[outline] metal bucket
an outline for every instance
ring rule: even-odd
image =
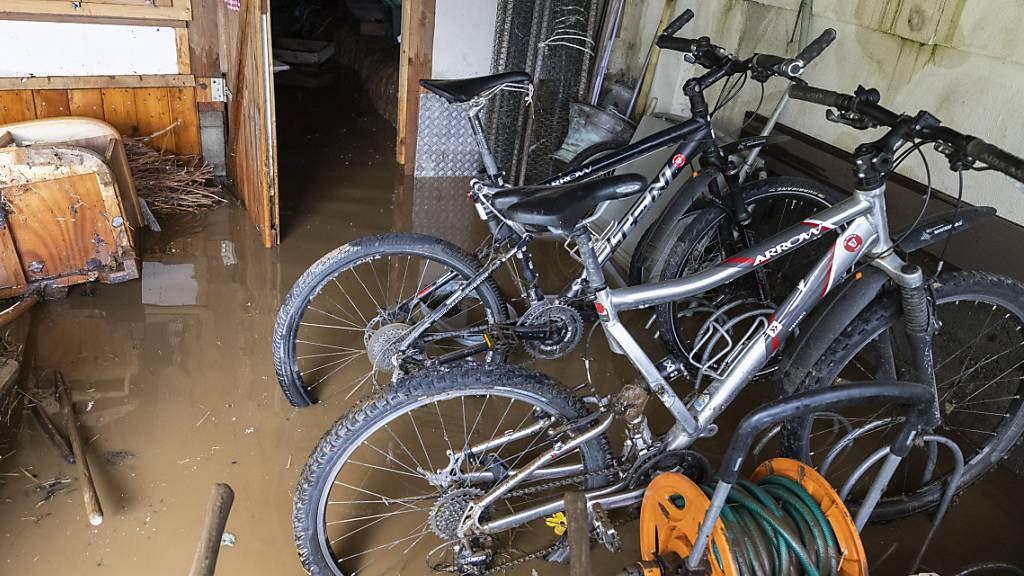
[[[552,157],[564,163],[568,163],[577,155],[584,150],[596,144],[605,143],[624,145],[628,143],[635,129],[635,125],[628,120],[614,113],[583,103],[574,103],[570,105],[569,126],[567,134],[560,148],[552,154]]]

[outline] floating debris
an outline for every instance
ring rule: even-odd
[[[134,452],[123,450],[112,450],[104,452],[103,457],[107,462],[114,466],[122,466],[135,459],[136,455]]]
[[[73,480],[70,476],[59,476],[36,484],[32,486],[33,491],[44,494],[35,507],[40,506],[52,500],[55,496],[68,489]]]

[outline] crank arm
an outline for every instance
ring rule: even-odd
[[[563,443],[557,444],[549,450],[538,455],[535,459],[493,488],[485,495],[469,507],[464,515],[459,528],[460,535],[466,535],[480,528],[480,518],[484,510],[515,487],[531,477],[533,473],[548,464],[571,452],[584,443],[606,432],[610,427],[614,419],[612,411],[604,414],[595,426]]]

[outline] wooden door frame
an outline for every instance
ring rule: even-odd
[[[406,175],[414,174],[415,168],[419,110],[420,80],[432,76],[432,57],[436,0],[403,0],[402,7],[401,50],[399,71],[396,158]]]

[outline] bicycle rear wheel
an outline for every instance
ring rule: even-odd
[[[1018,442],[1024,432],[1024,414],[1021,397],[1024,392],[1024,284],[986,272],[954,272],[931,283],[939,329],[933,340],[933,354],[942,421],[935,433],[954,439],[964,453],[965,465],[960,490],[988,473]],[[876,300],[851,323],[813,365],[802,382],[780,382],[780,393],[789,394],[856,381],[912,379],[912,358],[903,327],[898,293]],[[836,486],[844,482],[852,469],[871,451],[890,442],[899,427],[887,423],[892,414],[887,410],[847,414],[839,421],[833,414],[787,422],[781,432],[780,447],[783,454],[820,467],[834,444],[851,429],[874,423],[882,425],[861,437],[831,460],[827,476]],[[891,520],[929,509],[938,503],[952,464],[941,450],[934,456],[917,447],[905,461],[872,516],[872,520]]]
[[[407,233],[393,233],[362,238],[332,251],[311,266],[293,285],[279,311],[273,335],[273,356],[278,382],[292,406],[308,406],[329,396],[360,397],[376,385],[388,383],[401,371],[410,371],[446,354],[484,343],[483,330],[507,320],[507,309],[493,278],[486,279],[422,335],[410,350],[397,348],[408,331],[480,271],[475,259],[455,245],[431,236]],[[503,350],[493,349],[473,356],[480,361],[494,361],[503,357]]]

